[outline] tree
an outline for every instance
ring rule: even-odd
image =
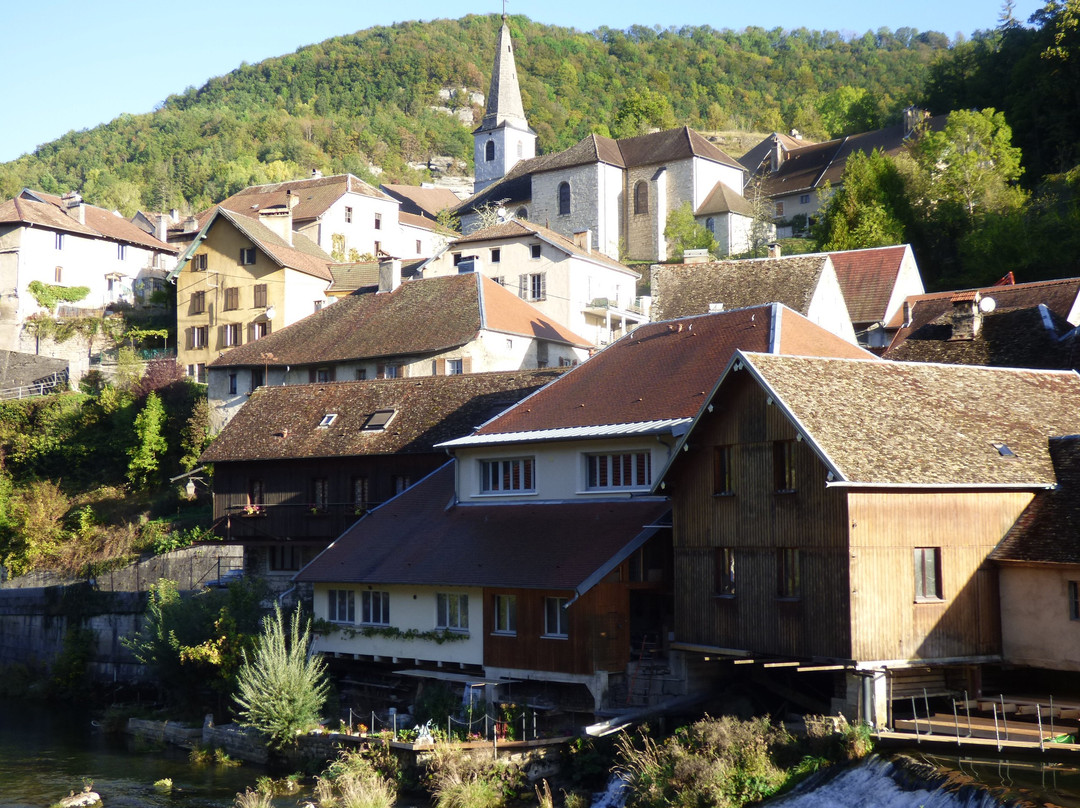
[[[233,697],[240,710],[241,723],[255,728],[266,734],[272,747],[281,750],[294,744],[297,733],[317,724],[328,690],[323,659],[317,656],[308,656],[310,640],[310,621],[303,618],[299,605],[293,613],[287,635],[280,604],[275,604],[275,613],[264,618],[262,633],[258,639],[251,660],[246,653],[237,677],[238,693]]]
[[[851,155],[846,164],[841,186],[833,192],[828,187],[823,191],[826,201],[820,217],[812,229],[819,251],[836,251],[884,246],[904,243],[911,216],[904,179],[894,160],[875,149],[870,155],[858,151]]]
[[[684,202],[681,206],[672,210],[668,215],[664,232],[664,236],[668,243],[670,253],[669,257],[676,261],[682,261],[685,249],[707,249],[710,254],[715,254],[718,247],[715,237],[705,226],[697,222],[693,214],[693,210],[689,202]]]
[[[136,488],[143,489],[148,488],[156,479],[161,456],[168,448],[166,437],[161,433],[166,416],[161,400],[156,392],[151,392],[146,399],[146,403],[135,419],[134,426],[136,441],[128,452],[130,459],[127,475],[129,480]]]
[[[630,88],[615,114],[611,130],[614,138],[625,138],[644,134],[653,128],[662,129],[672,128],[675,124],[675,116],[670,100],[664,95],[648,88]]]

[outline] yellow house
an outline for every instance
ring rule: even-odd
[[[206,382],[206,365],[233,347],[253,342],[320,309],[326,300],[325,292],[332,278],[328,266],[333,259],[311,240],[292,229],[292,196],[285,205],[260,210],[258,220],[219,207],[214,210],[168,278],[177,285],[178,363],[201,382]]]

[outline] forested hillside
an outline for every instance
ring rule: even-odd
[[[325,172],[349,171],[373,180],[370,164],[384,170],[383,180],[414,182],[422,177],[406,164],[445,154],[471,163],[471,128],[432,106],[468,104],[464,93],[440,101],[440,88],[465,88],[486,93],[499,18],[491,15],[374,28],[300,49],[296,53],[250,65],[169,98],[155,113],[124,116],[92,130],[69,133],[18,160],[0,166],[0,198],[13,196],[23,186],[58,192],[77,188],[89,202],[131,213],[136,209],[202,208],[249,184],[289,178],[318,167]],[[785,130],[795,127],[813,139],[868,129],[895,119],[900,108],[922,100],[934,64],[950,58],[949,41],[941,34],[902,29],[846,39],[836,32],[752,28],[736,33],[703,26],[663,30],[637,26],[625,31],[604,28],[588,33],[511,17],[525,109],[543,152],[564,148],[592,131],[617,136],[635,133],[640,126],[686,124],[703,129]]]

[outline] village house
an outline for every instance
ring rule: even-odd
[[[668,322],[645,324],[468,435],[438,445],[454,453],[454,461],[363,518],[296,576],[296,582],[314,585],[314,613],[342,627],[319,638],[318,651],[358,663],[355,675],[373,665],[440,678],[447,667],[500,688],[512,687],[516,698],[538,699],[588,714],[609,705],[662,699],[685,692],[685,676],[666,670],[668,632],[672,629],[669,502],[651,491],[654,472],[668,464],[678,438],[704,406],[718,372],[737,347],[856,356],[870,355],[778,304]]]
[[[568,238],[588,231],[592,249],[616,259],[664,261],[668,252],[664,231],[669,213],[687,203],[703,222],[711,218],[713,232],[726,237],[728,251],[738,253],[749,249],[749,212],[741,203],[746,172],[741,165],[698,133],[684,127],[619,140],[592,134],[564,151],[535,157],[535,135],[528,125],[523,111],[509,30],[504,20],[501,30],[485,117],[474,134],[476,184],[474,195],[454,209],[466,234],[479,225],[483,208],[501,212],[501,218],[525,219],[542,225]]]
[[[925,292],[919,269],[910,245],[898,245],[882,247],[832,252],[828,254],[834,268],[856,336],[861,344],[876,352],[882,352],[890,343],[896,329],[887,327],[902,311],[905,300]]]
[[[168,278],[176,285],[178,350],[177,361],[190,377],[207,382],[206,366],[228,350],[254,342],[320,309],[327,300],[325,292],[331,280],[329,255],[292,226],[292,197],[283,206],[263,208],[257,219],[221,207],[215,208],[183,253]]]
[[[220,429],[243,404],[251,391],[263,385],[302,384],[382,378],[409,378],[502,370],[523,370],[570,366],[587,358],[592,347],[588,341],[544,316],[528,303],[479,273],[473,273],[401,282],[399,261],[385,262],[378,291],[347,295],[294,324],[255,342],[233,348],[208,366],[208,394],[212,426]]]
[[[532,304],[547,317],[590,339],[595,345],[606,345],[649,318],[635,290],[640,274],[591,248],[591,236],[588,232],[576,234],[573,241],[545,228],[523,220],[514,220],[474,231],[450,243],[447,249],[424,264],[420,272],[425,278],[456,273],[461,266],[470,266]]]
[[[380,190],[398,201],[401,213],[424,217],[435,222],[441,212],[450,210],[458,205],[461,200],[449,189],[427,184],[416,186],[397,184],[381,184]]]
[[[176,249],[140,229],[117,213],[86,204],[77,192],[59,197],[26,188],[15,197],[0,204],[0,349],[43,355],[68,361],[73,379],[80,378],[89,368],[90,349],[81,338],[62,343],[39,337],[26,328],[29,318],[50,313],[29,288],[33,283],[61,292],[52,314],[64,316],[99,315],[114,305],[137,305],[146,299],[135,293],[161,279],[175,258]],[[63,293],[83,287],[86,295],[69,299]]]
[[[367,511],[386,502],[446,462],[446,453],[434,445],[468,432],[559,375],[559,370],[533,370],[410,378],[259,387],[199,458],[202,464],[213,464],[213,528],[225,541],[245,546],[245,571],[269,581],[276,592],[289,588],[294,574]]]
[[[1047,440],[1080,430],[1080,378],[1075,373],[738,353],[656,480],[672,501],[675,582],[674,649],[730,672],[737,663],[740,671],[812,711],[844,713],[882,727],[891,720],[890,710],[912,695],[977,693],[979,665],[1003,661],[997,581],[989,555],[1039,493],[1057,484]]]

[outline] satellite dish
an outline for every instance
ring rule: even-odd
[[[275,309],[273,305],[266,307],[265,316],[267,320],[272,320],[275,315]]]
[[[987,296],[981,298],[978,305],[980,310],[984,313],[990,313],[994,311],[996,307],[996,301],[991,297]]]

